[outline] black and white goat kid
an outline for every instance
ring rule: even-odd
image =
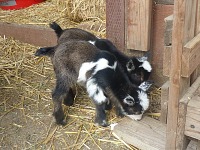
[[[66,42],[61,43],[56,46],[51,48],[47,48],[50,50],[45,50],[46,48],[42,48],[38,49],[35,55],[37,56],[46,55],[51,57],[52,62],[56,76],[56,85],[54,90],[52,94],[52,98],[54,103],[54,114],[57,124],[65,124],[64,115],[62,107],[62,102],[64,99],[65,103],[72,103],[67,99],[69,91],[75,83],[79,82],[78,83],[85,86],[89,96],[93,101],[96,107],[96,115],[95,122],[99,125],[103,126],[107,126],[105,109],[106,109],[110,102],[115,106],[116,112],[118,116],[131,115],[136,116],[136,120],[141,118],[144,111],[148,109],[149,104],[149,100],[147,96],[146,90],[150,87],[152,83],[148,81],[143,82],[139,87],[132,84],[124,73],[123,70],[115,57],[115,56],[110,53],[105,51],[101,51],[93,45],[88,42],[84,41],[71,40]]]
[[[122,66],[122,67],[132,83],[138,85],[139,85],[144,81],[148,80],[150,76],[152,69],[152,68],[148,60],[148,57],[149,53],[147,52],[144,56],[140,57],[136,57],[132,56],[130,57],[121,52],[116,48],[112,42],[106,39],[97,39],[93,41],[91,39],[89,42],[97,47],[102,50],[105,50],[111,53],[116,57],[118,61]]]
[[[74,39],[78,40],[82,40],[87,41],[91,43],[101,50],[109,51],[110,53],[114,54],[118,61],[122,66],[125,72],[128,76],[131,82],[137,85],[139,85],[144,81],[148,80],[151,72],[152,70],[152,68],[148,60],[148,53],[142,57],[133,57],[135,56],[130,57],[124,54],[117,49],[112,42],[106,39],[100,39],[96,37],[96,36],[89,32],[78,28],[74,28],[64,29],[64,30],[56,23],[54,22],[50,24],[50,26],[55,32],[58,38],[58,44],[69,40],[74,40]]]

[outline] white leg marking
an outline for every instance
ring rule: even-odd
[[[94,101],[95,103],[100,104],[101,104],[107,101],[107,99],[104,94],[102,89],[96,84],[95,79],[90,78],[90,80],[89,78],[86,84],[87,91],[89,95],[89,97],[91,97]]]

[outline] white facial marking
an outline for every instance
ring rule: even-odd
[[[129,105],[129,106],[133,106],[135,102],[133,97],[129,95],[125,98],[124,98],[123,102]],[[132,99],[132,101],[128,100],[126,99]]]
[[[94,101],[95,103],[100,104],[101,104],[107,101],[107,99],[104,94],[102,89],[96,84],[95,79],[90,78],[90,80],[89,78],[86,84],[86,88],[89,95],[89,97],[91,97]]]
[[[95,41],[87,41],[93,45],[95,45]]]
[[[139,114],[141,115],[127,115],[128,117],[134,120],[138,121],[142,119],[143,114]]]
[[[138,91],[138,97],[140,100],[140,105],[143,107],[144,111],[148,109],[149,105],[149,100],[146,93],[143,91]]]
[[[142,67],[149,72],[153,71],[152,70],[152,68],[149,62],[147,61],[145,61],[142,63],[143,64],[138,67]]]

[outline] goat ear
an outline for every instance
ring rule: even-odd
[[[151,54],[150,50],[149,52],[148,50],[144,55],[144,57],[147,57],[147,59],[150,58]]]
[[[127,63],[126,65],[128,73],[129,72],[130,72],[134,70],[135,70],[135,66],[132,60],[130,59]]]
[[[150,81],[145,81],[140,84],[139,87],[141,89],[144,91],[146,91],[151,87],[154,82],[149,80]]]
[[[141,57],[137,57],[137,59],[139,62],[143,62],[148,60],[148,57],[147,56],[143,56]]]

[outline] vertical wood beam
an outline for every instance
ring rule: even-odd
[[[195,31],[195,35],[199,34],[200,32],[200,0],[197,0],[196,11],[196,20]],[[198,78],[196,77],[200,76],[200,65],[199,65],[196,70],[195,70],[191,76],[191,81],[190,79],[191,84],[195,82],[194,81]]]
[[[189,40],[193,38],[194,34],[194,27],[195,17],[190,17],[192,16],[191,11],[192,13],[195,5],[196,7],[196,0],[178,0],[174,2],[174,20],[173,24],[172,41],[172,47],[171,60],[173,60],[171,63],[170,77],[169,98],[168,106],[167,131],[166,150],[175,150],[180,149],[180,148],[184,143],[183,144],[184,139],[177,145],[179,138],[183,138],[184,134],[179,135],[177,134],[179,109],[179,101],[184,92],[189,86],[189,80],[190,79],[181,77],[181,67],[182,55],[183,47]]]
[[[126,28],[127,28],[126,32],[127,44],[127,49],[132,49],[137,50],[146,51],[150,49],[150,38],[151,20],[152,4],[152,0],[128,0],[127,5],[127,13],[126,17],[127,21]]]
[[[165,124],[167,124],[167,120],[168,106],[169,92],[169,81],[166,82],[166,83],[162,85],[161,90],[161,112],[160,121]]]

